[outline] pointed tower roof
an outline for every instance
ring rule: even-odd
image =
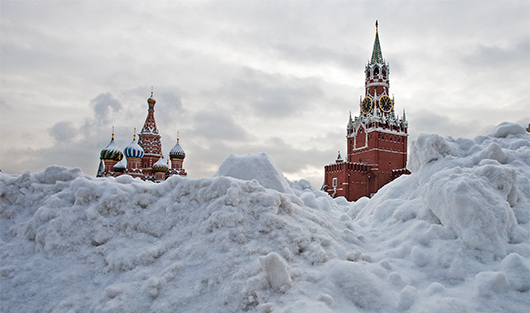
[[[374,43],[372,55],[370,64],[380,63],[384,63],[384,62],[381,49],[380,44],[378,33],[378,22],[376,19],[376,35]]]
[[[338,151],[338,155],[336,161],[336,163],[342,163],[344,161],[341,155],[340,156],[340,151]]]
[[[156,124],[154,116],[154,107],[156,103],[156,101],[153,96],[153,92],[151,92],[151,96],[147,99],[148,105],[148,114],[143,127],[141,131],[141,134],[153,134],[158,135],[159,133]]]

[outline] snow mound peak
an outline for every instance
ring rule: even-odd
[[[294,193],[278,165],[265,153],[252,153],[254,154],[238,155],[230,154],[223,162],[219,168],[218,172],[213,176],[227,176],[245,180],[249,180],[256,179],[263,187],[276,190],[285,193]]]
[[[497,138],[505,138],[511,135],[525,134],[526,130],[521,126],[517,124],[507,122],[503,122],[495,127],[492,131],[488,133],[488,135]]]

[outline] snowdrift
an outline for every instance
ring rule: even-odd
[[[487,135],[469,139],[422,135],[411,144],[409,165],[413,173],[398,179],[382,188],[372,199],[362,198],[351,204],[343,198],[333,199],[305,181],[288,182],[274,162],[265,153],[228,157],[214,177],[198,179],[172,177],[159,185],[125,176],[114,178],[92,178],[75,169],[51,166],[41,173],[17,175],[0,174],[0,299],[3,312],[396,312],[523,312],[530,306],[530,135],[519,125],[502,123]]]

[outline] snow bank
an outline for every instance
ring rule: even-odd
[[[292,280],[302,282],[307,280],[305,268],[318,265],[357,249],[352,240],[343,238],[346,227],[342,223],[334,225],[339,209],[324,193],[317,192],[313,196],[317,204],[322,196],[329,202],[326,210],[308,209],[293,192],[283,193],[263,187],[257,180],[242,180],[224,176],[194,180],[175,176],[158,185],[125,176],[117,178],[92,178],[78,171],[59,167],[50,167],[41,173],[15,176],[0,173],[1,199],[1,264],[2,306],[5,311],[29,312],[34,311],[56,312],[77,311],[100,312],[159,312],[188,311],[192,312],[257,310],[273,299],[278,307],[284,300],[277,301],[282,295],[292,293],[292,297],[300,297],[300,290],[290,291]],[[284,176],[268,176],[271,181],[280,182]],[[302,194],[313,191],[307,186],[297,191]],[[356,234],[348,229],[353,239]]]
[[[289,183],[274,162],[265,154],[230,156],[223,163],[215,177],[199,179],[173,177],[160,184],[140,181],[129,176],[114,178],[92,178],[75,169],[51,166],[41,173],[17,175],[0,174],[0,301],[5,312],[387,312],[523,312],[530,306],[530,136],[515,124],[502,123],[487,135],[470,140],[422,134],[411,146],[411,175],[401,177],[384,187],[371,199],[363,198],[352,204],[341,198],[333,199],[304,180]]]
[[[292,193],[292,190],[278,165],[265,153],[253,153],[255,154],[239,155],[231,154],[224,160],[216,174],[213,176],[228,176],[244,180],[250,180],[254,179],[264,187],[276,190],[285,193]]]

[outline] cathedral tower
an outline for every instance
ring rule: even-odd
[[[144,179],[154,179],[154,175],[153,166],[159,159],[162,151],[161,146],[161,137],[157,128],[154,116],[154,108],[156,101],[153,96],[153,91],[147,101],[148,105],[148,114],[143,127],[139,135],[138,145],[143,149],[144,153],[142,160],[142,170]]]
[[[324,190],[333,196],[344,196],[350,201],[354,201],[363,196],[369,197],[386,184],[402,174],[409,173],[406,168],[407,152],[408,123],[405,118],[405,111],[401,119],[395,114],[394,100],[389,93],[389,79],[390,69],[388,64],[383,57],[378,34],[378,24],[376,20],[376,34],[371,58],[365,68],[365,95],[361,99],[359,105],[360,113],[354,119],[350,116],[347,126],[347,161],[342,163],[342,158],[337,158],[336,163],[325,166]]]

